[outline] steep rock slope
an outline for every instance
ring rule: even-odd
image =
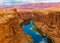
[[[31,38],[28,34],[27,36],[20,27],[19,24],[20,26],[17,14],[16,9],[5,9],[7,10],[4,9],[2,10],[0,10],[0,43],[30,43],[31,42]]]

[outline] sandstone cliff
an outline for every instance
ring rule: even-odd
[[[18,18],[17,14],[18,16],[16,9],[2,9],[4,10],[0,10],[0,43],[31,43],[31,38],[28,34],[27,36],[20,27],[19,24],[20,26]]]

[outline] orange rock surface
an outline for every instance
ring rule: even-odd
[[[25,34],[22,29],[21,29],[19,25],[20,25],[19,22],[18,16],[16,15],[18,15],[16,11],[16,9],[2,9],[4,10],[0,10],[0,43],[31,43],[31,41],[32,41],[30,36]]]

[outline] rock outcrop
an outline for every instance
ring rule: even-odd
[[[18,14],[16,10],[17,9],[2,9],[4,10],[0,10],[0,43],[31,43],[31,41],[32,41],[30,36],[25,34],[22,29],[21,29],[19,25],[20,25],[19,22],[18,15],[17,17]]]

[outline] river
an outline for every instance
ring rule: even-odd
[[[22,25],[22,28],[26,34],[30,35],[32,37],[33,43],[48,43],[48,39],[42,36],[44,35],[41,34],[37,32],[39,31],[33,30],[34,25],[35,26],[33,22],[30,22],[30,23],[26,25]]]

